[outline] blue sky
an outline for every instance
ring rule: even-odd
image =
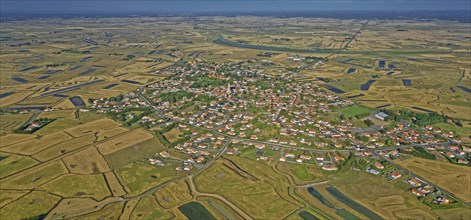
[[[294,11],[301,10],[305,11],[346,10],[470,10],[471,6],[471,0],[363,0],[170,0],[137,0],[133,1],[127,0],[0,0],[0,8],[1,12],[22,12],[26,13],[31,12],[127,12],[131,13],[136,12],[214,12],[237,11]]]

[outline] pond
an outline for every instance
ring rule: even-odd
[[[189,220],[216,220],[216,218],[202,205],[198,202],[190,202],[188,203],[183,205],[178,208]]]

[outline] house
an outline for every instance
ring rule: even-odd
[[[327,166],[324,166],[321,168],[327,171],[336,171],[339,169],[335,166],[331,165]]]
[[[260,158],[261,160],[265,161],[269,158],[266,156],[260,156]]]
[[[160,156],[166,158],[168,158],[170,155],[168,151],[163,151],[159,153]]]
[[[380,162],[376,162],[375,164],[374,162],[374,166],[378,169],[384,169],[384,167]]]
[[[279,159],[279,161],[284,162],[286,161],[286,158],[283,156],[282,155]]]
[[[311,156],[305,155],[300,155],[299,158],[303,160],[311,160]]]
[[[390,174],[391,176],[394,180],[400,178],[402,175],[399,173],[395,171],[392,171]]]
[[[374,115],[374,116],[379,119],[384,121],[385,120],[386,120],[389,115],[387,115],[387,114],[383,112],[380,112]]]
[[[375,175],[379,174],[381,172],[375,169],[367,169],[366,171]]]
[[[285,157],[288,158],[294,158],[295,156],[296,155],[292,153],[289,153],[285,154]]]
[[[411,192],[417,196],[422,197],[426,195],[422,192],[416,189],[412,189]]]
[[[197,163],[200,163],[204,161],[205,159],[205,157],[203,156],[199,156],[196,160]]]
[[[418,186],[422,185],[422,183],[416,179],[410,179],[406,181],[413,186]]]

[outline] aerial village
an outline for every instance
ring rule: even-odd
[[[258,68],[260,64],[247,61],[238,63],[228,62],[222,64],[202,63],[172,66],[161,71],[167,78],[139,89],[132,93],[119,96],[92,100],[89,110],[105,114],[130,126],[137,124],[155,132],[158,137],[170,146],[170,150],[162,151],[149,159],[149,163],[159,166],[164,166],[166,161],[179,159],[182,164],[174,169],[184,172],[192,172],[206,166],[223,154],[242,155],[261,162],[299,163],[316,165],[326,172],[336,172],[356,157],[353,169],[378,175],[391,181],[396,181],[407,175],[407,179],[402,180],[411,187],[411,192],[419,197],[434,193],[433,203],[446,205],[450,201],[441,190],[393,162],[396,158],[417,156],[429,159],[445,158],[454,163],[468,165],[471,157],[471,148],[465,145],[451,132],[444,131],[429,125],[420,127],[403,120],[390,121],[388,114],[382,111],[372,111],[367,117],[380,121],[389,121],[388,126],[376,125],[365,128],[355,126],[354,119],[339,116],[338,109],[356,105],[355,103],[328,92],[312,81],[296,80],[296,73],[289,73],[282,76],[272,76],[264,73],[263,68]],[[175,129],[181,137],[174,140],[167,140],[161,133]]]

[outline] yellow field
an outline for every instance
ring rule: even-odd
[[[66,165],[71,173],[84,174],[89,174],[100,173],[110,171],[106,161],[104,159],[99,153],[95,147],[91,147],[87,149],[76,153],[70,156],[64,158],[63,160]]]
[[[75,137],[81,136],[86,134],[89,133],[94,133],[100,131],[111,129],[116,127],[120,127],[120,124],[108,118],[103,118],[85,124],[79,125],[69,129],[66,129],[65,131]]]
[[[94,134],[88,134],[83,136],[69,140],[67,140],[52,146],[38,153],[33,155],[32,157],[41,161],[47,161],[60,156],[62,155],[86,146],[92,144],[95,139],[95,138]]]
[[[108,140],[102,143],[96,145],[96,146],[101,153],[105,155],[115,152],[128,147],[142,142],[150,139],[154,137],[153,135],[146,131],[142,129],[136,129],[132,131],[115,138],[111,139]]]
[[[30,134],[8,134],[10,135],[0,136],[0,148],[2,148],[8,145],[9,145],[21,142],[27,140],[32,139],[37,137],[36,135]]]
[[[414,157],[403,160],[397,162],[397,164],[401,165],[415,173],[421,177],[449,191],[467,202],[471,202],[471,167],[465,166],[456,165],[445,162],[430,160],[419,158]]]
[[[59,143],[66,140],[71,139],[71,137],[67,134],[61,131],[53,133],[40,137],[42,138],[36,139],[32,139],[21,142],[2,148],[3,152],[4,151],[16,153],[27,155],[31,155],[34,154],[51,146]]]

